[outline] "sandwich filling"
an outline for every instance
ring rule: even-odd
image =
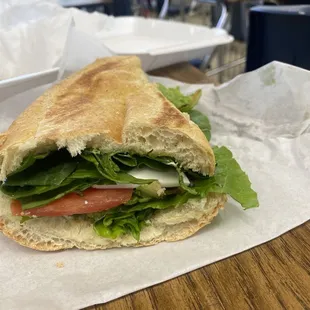
[[[184,204],[190,199],[200,199],[205,197],[210,193],[220,193],[227,194],[240,203],[244,209],[258,206],[257,195],[251,188],[251,184],[247,176],[242,170],[228,149],[224,147],[213,147],[216,161],[216,167],[214,176],[204,176],[196,172],[185,169],[171,157],[161,156],[152,156],[152,152],[145,154],[133,154],[128,152],[104,153],[97,149],[85,149],[78,156],[72,157],[69,152],[65,149],[42,154],[28,154],[19,168],[9,175],[1,185],[0,190],[12,199],[11,207],[12,215],[21,217],[21,222],[38,217],[71,216],[82,217],[92,222],[94,229],[98,235],[107,238],[115,238],[124,234],[131,234],[135,239],[139,240],[141,229],[145,226],[152,215],[160,210],[170,208],[176,208]],[[200,92],[187,96],[182,95],[178,88],[168,89],[159,84],[160,91],[182,112],[188,112],[192,121],[196,122],[210,141],[210,125],[206,116],[193,109],[200,96]]]

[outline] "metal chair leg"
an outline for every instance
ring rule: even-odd
[[[167,15],[169,7],[169,0],[165,0],[160,12],[158,18],[160,19],[164,19]]]

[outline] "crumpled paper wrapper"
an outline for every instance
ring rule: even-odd
[[[58,79],[64,78],[99,58],[112,56],[111,52],[101,44],[98,41],[95,37],[80,30],[75,25],[80,14],[92,15],[85,12],[80,13],[76,13],[77,9],[64,9],[56,4],[54,0],[22,0],[8,0],[0,2],[0,81],[15,77],[19,77],[25,74],[39,72],[54,68],[59,68]],[[53,84],[34,88],[24,93],[19,93],[13,97],[6,99],[11,92],[6,90],[6,88],[1,88],[0,99],[0,132],[5,130],[8,126],[26,106],[32,102],[48,88]],[[18,110],[5,108],[12,103],[19,106]]]
[[[72,22],[71,12],[67,12],[56,5],[48,2],[37,3],[32,6],[28,4],[9,5],[10,2],[5,1],[0,4],[0,57],[1,61],[0,74],[0,80],[6,79],[25,74],[42,71],[61,66],[62,59],[65,48],[65,44]]]
[[[169,279],[243,251],[272,239],[305,222],[310,218],[310,177],[310,112],[309,92],[310,84],[310,72],[279,63],[272,63],[254,72],[243,75],[225,85],[215,88],[211,85],[188,85],[162,78],[151,78],[168,86],[181,85],[181,91],[190,92],[202,87],[203,95],[198,105],[199,109],[208,114],[212,125],[212,144],[224,145],[230,148],[242,167],[247,172],[258,195],[260,203],[260,208],[243,211],[237,203],[230,200],[212,223],[187,240],[142,248],[124,248],[89,252],[78,250],[71,250],[53,253],[43,253],[24,248],[0,234],[0,275],[1,307],[7,309],[77,309],[94,304],[106,302],[124,295]],[[0,116],[9,111],[15,115],[25,107],[15,100],[1,107]]]
[[[96,58],[109,56],[113,55],[94,35],[105,26],[112,17],[102,14],[96,13],[91,14],[74,8],[64,9],[54,0],[5,0],[0,2],[0,57],[1,61],[0,72],[0,80],[11,78],[26,74],[44,71],[50,69],[59,67],[61,72],[66,70],[65,75],[75,71],[81,68]]]

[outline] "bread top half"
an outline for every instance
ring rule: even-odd
[[[155,156],[168,156],[173,158],[185,169],[190,169],[205,175],[213,175],[215,167],[215,161],[213,151],[204,135],[197,125],[192,122],[187,114],[181,112],[168,100],[161,94],[156,85],[149,82],[147,76],[142,70],[139,58],[132,56],[117,56],[98,60],[49,89],[26,109],[12,124],[6,132],[0,135],[0,180],[4,180],[8,174],[17,169],[25,157],[30,153],[40,153],[66,147],[73,157],[86,148],[97,148],[104,152],[129,152],[143,155],[151,153]]]

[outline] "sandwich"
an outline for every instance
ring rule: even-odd
[[[0,229],[3,234],[24,246],[38,250],[51,251],[73,248],[89,250],[128,246],[134,247],[152,245],[165,241],[175,241],[187,238],[212,221],[227,200],[228,194],[246,209],[258,206],[257,196],[247,176],[226,147],[210,146],[210,124],[207,117],[194,108],[200,97],[201,90],[189,95],[183,95],[178,88],[169,88],[149,82],[137,57],[118,56],[98,60],[49,89],[25,110],[0,137]]]

